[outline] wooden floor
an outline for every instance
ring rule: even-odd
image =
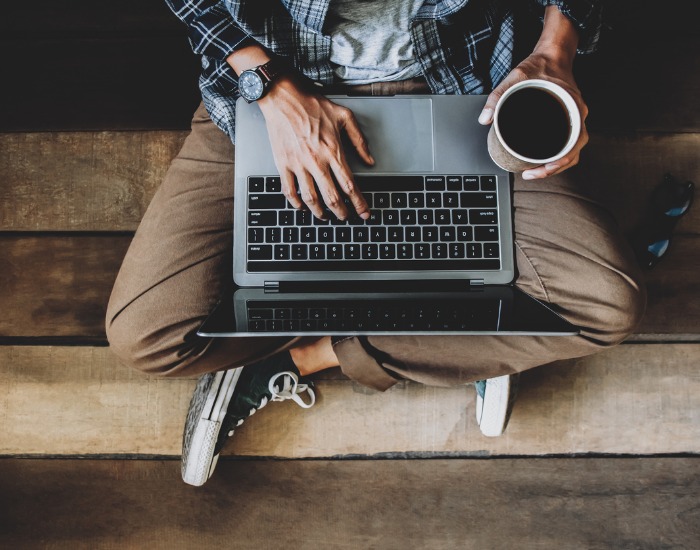
[[[154,192],[187,133],[189,118],[197,103],[197,60],[189,52],[185,32],[161,0],[126,0],[114,5],[83,0],[37,0],[6,7],[0,23],[0,62],[17,85],[0,87],[0,508],[0,548],[446,548],[650,548],[700,548],[700,377],[700,209],[698,205],[678,224],[668,257],[646,276],[650,301],[644,321],[626,344],[593,357],[553,364],[525,373],[509,429],[503,438],[484,439],[475,426],[473,388],[430,388],[403,382],[385,394],[372,393],[331,370],[318,379],[319,405],[306,412],[286,403],[251,418],[226,450],[214,478],[200,490],[181,484],[177,462],[183,418],[195,381],[154,379],[122,368],[107,348],[103,324],[107,299],[125,251]],[[577,77],[590,108],[591,142],[583,153],[581,169],[593,193],[611,209],[628,234],[640,224],[652,190],[667,172],[700,184],[700,42],[692,0],[610,2],[599,54],[577,61]],[[39,70],[25,60],[43,58],[50,51],[52,60]]]
[[[0,460],[0,547],[29,549],[159,548],[312,549],[414,549],[447,550],[476,548],[499,549],[630,549],[697,548],[700,538],[698,458],[649,458],[599,459],[564,459],[321,461],[222,461],[210,483],[199,490],[179,483],[179,465],[176,461]]]

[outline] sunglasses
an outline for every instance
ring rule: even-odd
[[[661,184],[656,187],[652,193],[648,211],[640,226],[631,237],[632,245],[638,261],[641,266],[648,269],[652,268],[665,256],[668,251],[673,231],[679,219],[687,213],[693,201],[694,193],[694,183],[689,181],[681,183],[670,174],[666,174]]]

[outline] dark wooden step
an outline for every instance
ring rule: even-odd
[[[440,460],[414,461],[222,461],[210,482],[198,490],[181,483],[177,461],[2,460],[0,466],[0,506],[3,510],[0,544],[6,548],[243,548],[356,549],[360,548],[452,550],[456,548],[600,549],[651,548],[696,548],[700,535],[697,507],[700,488],[697,458],[577,459]]]

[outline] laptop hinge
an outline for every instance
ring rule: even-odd
[[[483,284],[485,284],[483,279],[472,279],[468,282],[470,282],[470,287],[478,286],[480,287],[485,285]]]
[[[265,281],[264,284],[264,292],[267,293],[279,293],[279,286],[280,288],[279,282],[275,281]]]

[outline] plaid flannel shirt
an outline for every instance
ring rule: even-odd
[[[334,73],[330,58],[331,38],[323,33],[324,22],[330,0],[165,0],[171,9],[188,27],[192,50],[202,57],[202,72],[199,83],[204,103],[213,121],[234,140],[235,101],[239,97],[236,74],[224,60],[237,48],[256,42],[282,57],[308,78],[321,85],[334,83]],[[515,11],[523,5],[523,0],[425,0],[412,24],[411,32],[415,55],[434,94],[486,94],[510,73],[514,62],[513,56]],[[579,31],[579,53],[587,53],[595,48],[600,28],[600,0],[524,0],[531,8],[543,11],[546,6],[554,5],[573,22]]]

